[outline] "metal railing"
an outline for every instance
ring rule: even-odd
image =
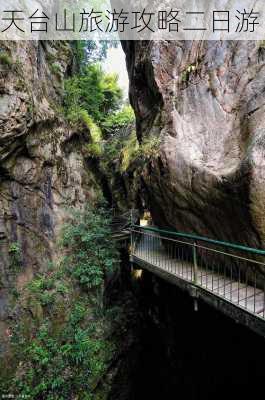
[[[120,214],[117,210],[113,208],[111,211],[112,211],[112,216],[111,229],[113,233],[121,232],[122,231],[126,229],[129,229],[132,225],[132,224],[136,223],[139,215],[138,210],[133,209],[123,213],[124,214]]]
[[[157,229],[153,227],[145,227],[133,225],[131,229],[131,253],[133,257],[184,280],[213,294],[261,318],[265,319],[265,251],[236,244],[223,242],[194,235]]]

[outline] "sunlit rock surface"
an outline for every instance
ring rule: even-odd
[[[123,46],[127,57],[127,64],[130,77],[130,97],[136,113],[139,140],[144,140],[148,137],[158,135],[162,140],[156,159],[148,163],[141,174],[143,190],[147,193],[147,198],[155,223],[187,232],[194,232],[207,236],[257,247],[265,247],[265,144],[265,82],[264,67],[265,53],[264,44],[259,42],[165,42],[148,43],[144,42],[124,42]]]
[[[72,131],[60,117],[60,102],[62,98],[63,78],[71,66],[72,55],[69,45],[63,42],[35,42],[0,42],[0,61],[5,57],[4,62],[0,63],[0,273],[1,277],[0,288],[0,335],[5,331],[5,322],[9,317],[9,298],[14,288],[22,288],[33,276],[34,272],[41,271],[47,268],[48,262],[56,256],[56,237],[61,228],[66,212],[67,207],[74,206],[78,208],[94,197],[96,185],[93,177],[86,168],[82,152],[82,144],[86,139],[87,133]],[[18,270],[13,271],[10,265],[10,246],[15,243],[21,250]]]

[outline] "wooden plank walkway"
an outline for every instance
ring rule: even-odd
[[[163,270],[184,280],[202,288],[212,293],[212,295],[217,296],[243,309],[260,317],[265,318],[265,300],[264,291],[244,283],[239,282],[232,278],[211,270],[207,270],[198,266],[197,275],[197,281],[194,283],[194,266],[192,262],[169,257],[159,237],[153,239],[150,247],[150,238],[144,235],[142,235],[140,240],[134,248],[132,255],[157,268],[158,269]]]

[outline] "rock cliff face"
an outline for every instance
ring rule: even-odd
[[[97,188],[93,175],[86,169],[81,149],[83,141],[87,139],[84,132],[71,130],[59,116],[59,106],[62,96],[62,86],[63,78],[70,66],[72,57],[69,45],[63,42],[2,42],[0,46],[0,273],[1,277],[0,288],[0,336],[5,330],[5,322],[9,317],[9,306],[12,289],[23,287],[33,276],[34,272],[45,270],[49,260],[56,256],[55,241],[65,216],[65,208],[70,206],[81,207],[87,201],[94,198]],[[16,271],[12,270],[12,259],[15,255]]]
[[[155,223],[182,231],[199,233],[210,237],[237,242],[258,247],[265,247],[265,194],[264,190],[265,172],[265,112],[264,44],[257,42],[149,42],[124,42],[123,46],[127,57],[127,64],[130,77],[130,98],[136,113],[139,141],[159,135],[161,142],[156,157],[148,163],[141,173],[142,187],[147,194],[147,198]]]

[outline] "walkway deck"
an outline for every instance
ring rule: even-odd
[[[231,304],[237,308],[236,315],[241,312],[250,314],[263,323],[264,335],[265,337],[265,302],[264,287],[261,283],[261,279],[257,279],[257,274],[252,272],[250,280],[240,269],[235,275],[235,259],[241,261],[244,268],[247,261],[248,264],[262,264],[261,262],[232,254],[221,252],[215,248],[204,247],[203,245],[190,242],[183,239],[179,240],[173,240],[152,232],[143,229],[135,228],[132,233],[132,261],[137,264],[167,278],[168,281],[173,279],[185,282],[187,287],[198,293],[204,291],[204,296],[212,298],[212,302],[216,304],[216,299],[223,300],[226,304]],[[221,263],[214,262],[214,266],[209,267],[209,264],[202,261],[203,257],[198,257],[204,250],[204,257],[206,253],[213,252],[215,256],[220,254],[223,257]],[[224,261],[224,257],[226,257],[226,267],[220,266]],[[191,255],[193,250],[193,258]]]

